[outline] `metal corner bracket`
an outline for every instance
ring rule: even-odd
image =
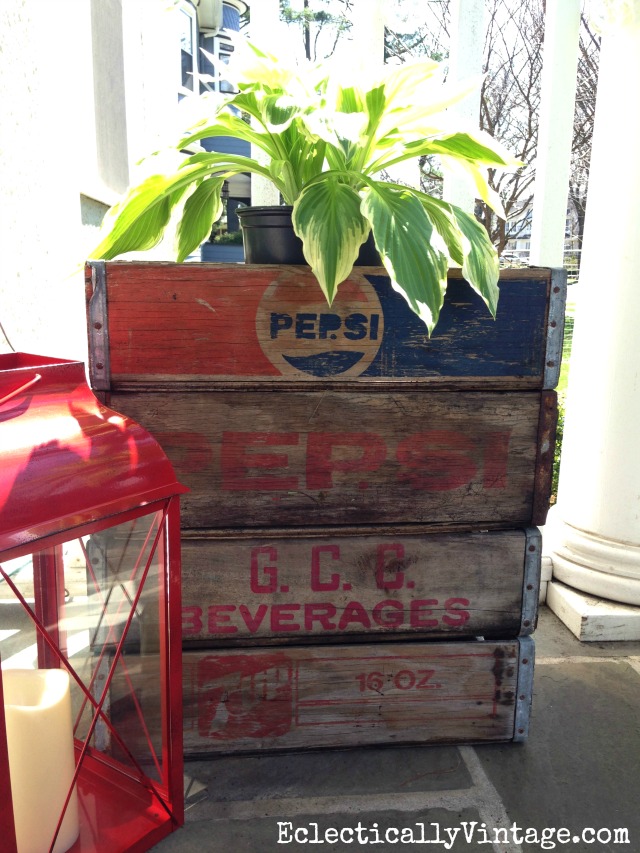
[[[551,274],[547,336],[543,382],[543,390],[553,390],[559,382],[562,357],[567,286],[567,271],[561,268],[553,268]]]
[[[522,637],[518,639],[519,646],[518,669],[513,741],[518,742],[524,741],[528,738],[533,689],[533,681],[535,658],[535,645],[532,637]]]
[[[94,391],[110,391],[110,353],[108,323],[106,274],[106,266],[104,261],[90,261],[91,271],[92,292],[88,307],[89,368],[89,374],[91,386]]]
[[[523,579],[520,636],[528,636],[535,630],[539,605],[542,553],[542,537],[540,531],[537,527],[529,527],[524,530],[525,536],[525,547]]]

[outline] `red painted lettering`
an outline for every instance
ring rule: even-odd
[[[510,432],[494,432],[486,435],[484,445],[483,487],[487,489],[502,489],[507,487],[507,467],[510,436]]]
[[[254,448],[294,446],[298,444],[299,437],[297,433],[237,432],[225,431],[222,436],[221,459],[222,489],[231,490],[293,490],[298,488],[298,476],[260,476],[262,471],[277,469],[288,470],[289,460],[287,454],[249,452]]]
[[[239,612],[245,624],[251,633],[256,633],[263,621],[268,610],[268,605],[264,604],[260,604],[257,609],[254,617],[249,609],[246,605],[239,605]]]
[[[393,683],[396,688],[402,690],[409,690],[415,687],[416,683],[416,676],[414,672],[410,670],[401,670],[393,677]]]
[[[278,554],[276,548],[271,546],[260,546],[252,549],[251,554],[250,587],[251,591],[258,594],[269,593],[274,593],[277,589],[277,567],[273,565],[260,566],[258,558],[262,555],[266,555],[267,559],[273,562],[277,560]],[[266,582],[261,582],[261,578],[268,579]]]
[[[400,478],[408,482],[412,488],[428,491],[448,491],[467,485],[473,478],[477,471],[476,463],[470,454],[474,449],[474,442],[460,431],[433,430],[428,432],[412,435],[400,442],[397,449],[397,459],[406,470],[400,472]]]
[[[229,624],[231,620],[230,614],[237,610],[235,605],[211,605],[208,609],[208,634],[234,633],[238,630],[236,626]]]
[[[195,606],[184,606],[182,609],[182,635],[187,636],[196,635],[201,633],[203,628],[202,621],[202,608]]]
[[[370,472],[379,468],[386,458],[386,446],[379,436],[368,433],[352,433],[348,434],[332,433],[310,433],[308,437],[307,450],[307,466],[306,475],[307,487],[311,489],[329,489],[333,487],[333,472],[350,473]],[[345,448],[356,448],[361,452],[355,457],[345,458]]]
[[[314,622],[318,622],[323,630],[331,631],[336,629],[335,623],[328,621],[336,615],[336,608],[333,604],[328,603],[324,604],[305,604],[305,631],[313,631]]]
[[[328,580],[323,582],[320,578],[321,562],[321,554],[325,553],[330,555],[331,560],[336,561],[340,559],[340,550],[338,545],[322,545],[320,546],[313,546],[312,550],[311,573],[311,591],[334,591],[339,589],[340,585],[340,575],[336,573],[331,574]]]
[[[301,610],[301,605],[297,604],[274,604],[271,609],[271,631],[276,632],[283,631],[287,632],[300,630],[300,625],[291,621],[295,618],[295,612]]]
[[[402,602],[393,600],[387,600],[377,603],[374,607],[372,613],[373,619],[376,624],[382,627],[389,628],[401,626],[404,622],[404,607]]]
[[[438,605],[438,600],[431,599],[427,600],[416,599],[410,602],[410,625],[414,628],[436,628],[439,620],[426,618],[432,614],[431,608]]]
[[[381,544],[377,546],[376,577],[376,584],[379,589],[402,589],[404,582],[404,573],[399,568],[404,557],[404,546],[398,542],[394,544]],[[390,570],[393,576],[385,579],[385,571]],[[389,552],[394,555],[387,563],[386,556]]]
[[[359,683],[360,687],[360,692],[365,692],[367,689],[375,692],[381,692],[384,685],[384,674],[377,671],[367,673],[357,674],[356,679]]]
[[[418,676],[418,680],[416,685],[416,689],[427,689],[438,688],[442,685],[437,684],[433,684],[429,683],[431,679],[435,674],[436,670],[418,670],[417,674]]]
[[[376,671],[356,675],[356,680],[359,684],[359,692],[371,691],[381,693],[385,685],[385,680],[398,690],[405,691],[425,689],[438,689],[443,686],[439,683],[430,683],[436,672],[435,670],[412,670],[407,669],[398,671],[395,675],[386,674]]]
[[[470,601],[465,598],[448,598],[444,605],[446,613],[443,617],[443,622],[449,626],[458,627],[463,625],[469,620],[470,616],[469,611],[461,608],[466,608],[470,606]]]
[[[371,622],[368,614],[364,607],[359,602],[351,601],[346,605],[338,626],[339,630],[345,630],[350,624],[355,623],[360,624],[367,629],[371,627]]]

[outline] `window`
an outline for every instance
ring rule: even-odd
[[[214,36],[205,33],[201,35],[202,43],[204,52],[201,58],[201,70],[205,79],[201,84],[201,91],[212,90],[224,93],[231,93],[236,90],[231,83],[223,79],[223,67],[228,64],[234,48],[230,40],[220,33]]]
[[[196,15],[193,7],[181,6],[179,10],[179,26],[180,58],[179,99],[197,91],[198,65],[198,44]]]

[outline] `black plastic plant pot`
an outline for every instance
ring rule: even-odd
[[[252,264],[291,264],[302,265],[306,264],[302,248],[302,242],[295,234],[291,220],[292,206],[271,207],[265,206],[237,208],[237,213],[242,229],[245,257],[245,262]]]
[[[289,206],[256,206],[252,207],[237,208],[237,213],[242,229],[245,257],[245,262],[249,264],[284,264],[307,265],[303,252],[302,242],[294,231],[291,217],[293,208]],[[370,233],[367,241],[362,246],[355,265],[381,266],[381,260]]]

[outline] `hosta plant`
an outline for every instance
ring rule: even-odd
[[[471,214],[417,189],[383,180],[380,175],[400,162],[437,154],[444,166],[465,171],[476,187],[476,195],[500,213],[500,201],[487,183],[486,170],[519,165],[496,141],[479,130],[456,127],[446,109],[466,95],[479,81],[455,87],[443,85],[439,63],[423,60],[347,76],[344,67],[309,63],[295,64],[269,54],[244,39],[238,39],[232,61],[223,74],[238,88],[236,94],[205,93],[190,105],[195,118],[174,143],[170,168],[148,169],[148,176],[130,190],[107,215],[102,238],[91,257],[107,259],[156,245],[169,227],[175,228],[176,260],[182,261],[206,239],[222,210],[220,193],[224,180],[240,172],[266,177],[279,190],[284,205],[293,205],[293,227],[303,244],[304,255],[330,304],[340,283],[350,274],[360,247],[371,232],[394,289],[400,292],[432,332],[443,302],[449,266],[458,266],[495,317],[498,295],[498,258],[485,230]],[[184,153],[201,139],[218,136],[238,138],[261,150],[262,156],[253,157],[201,151]],[[150,162],[166,163],[166,156],[155,155]]]

